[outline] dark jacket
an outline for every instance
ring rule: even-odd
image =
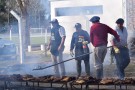
[[[82,46],[81,37],[79,39],[79,36],[82,36],[84,37],[84,41],[88,41],[88,43],[90,43],[90,39],[89,35],[86,31],[82,30],[79,32],[75,32],[73,33],[70,47],[70,50],[73,50],[75,46],[76,49],[82,49]]]
[[[57,56],[59,54],[58,49],[59,46],[61,42],[61,38],[62,39],[59,33],[59,28],[62,26],[58,25],[56,28],[52,28],[51,31],[51,47],[50,51],[53,55]]]
[[[82,41],[88,41],[88,43],[90,43],[90,39],[89,35],[86,31],[82,30],[78,32],[75,32],[73,33],[70,47],[70,50],[73,50],[75,47],[75,57],[82,55],[86,53],[89,53],[89,49],[87,45],[87,50],[85,49],[87,52],[84,51]],[[85,59],[89,60],[89,55],[89,54],[82,57],[76,58],[76,60],[85,60]]]

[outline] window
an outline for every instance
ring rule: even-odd
[[[55,12],[56,16],[70,16],[83,15],[88,15],[99,14],[103,14],[103,6],[101,5],[97,6],[88,6],[74,7],[69,7],[59,8],[55,8]]]

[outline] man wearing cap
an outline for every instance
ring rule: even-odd
[[[125,21],[121,18],[119,18],[118,20],[117,18],[116,25],[117,23],[116,31],[120,37],[120,42],[117,42],[115,38],[113,36],[112,42],[114,55],[116,59],[117,72],[118,70],[117,74],[120,80],[121,78],[123,80],[125,76],[125,72],[124,71],[126,67],[127,67],[130,62],[129,51],[127,45],[127,41],[128,35],[126,27],[123,26],[124,22]]]
[[[81,57],[78,57],[79,56],[84,54],[89,53],[89,49],[87,44],[91,43],[90,42],[89,35],[86,31],[82,29],[82,25],[80,23],[76,23],[75,26],[76,32],[73,33],[70,47],[70,53],[73,54],[73,50],[75,47],[75,57],[77,57],[75,60],[76,60],[77,68],[78,77],[82,76],[81,75],[82,67],[81,69],[81,65],[82,59],[84,61],[86,74],[89,76],[90,75],[90,71],[89,58],[89,54],[86,55]]]
[[[119,43],[120,40],[119,37],[116,31],[113,30],[113,29],[106,25],[99,22],[100,21],[100,17],[96,16],[92,17],[90,20],[92,23],[92,25],[90,29],[90,38],[91,42],[94,47],[94,54],[96,73],[98,79],[102,79],[103,77],[103,65],[104,59],[106,55],[107,51],[107,46],[108,40],[107,42],[108,37],[108,33],[113,35]]]
[[[50,23],[52,24],[51,35],[50,41],[48,47],[47,48],[49,51],[49,48],[52,55],[52,57],[54,64],[55,64],[62,61],[63,59],[64,44],[66,36],[65,30],[63,26],[59,25],[59,23],[57,19],[53,19]],[[65,74],[65,67],[63,62],[61,65],[60,63],[61,71],[61,75],[64,76]],[[60,76],[60,73],[58,65],[57,64],[54,68],[56,76]],[[60,59],[57,59],[57,55],[59,58]]]

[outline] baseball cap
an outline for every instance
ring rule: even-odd
[[[123,24],[124,22],[125,21],[121,18],[120,18],[116,20],[116,23],[119,24]]]
[[[100,17],[98,16],[94,16],[88,21],[95,22],[96,22],[100,20]]]
[[[81,28],[82,25],[80,23],[76,23],[74,27],[77,28]]]
[[[49,22],[52,23],[58,23],[58,20],[57,19],[53,19]]]

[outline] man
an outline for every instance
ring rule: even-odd
[[[49,51],[49,48],[52,55],[52,57],[54,64],[55,64],[62,61],[63,59],[64,44],[66,36],[64,26],[63,28],[60,24],[59,26],[59,23],[57,19],[53,19],[50,23],[52,24],[51,35],[50,41],[48,47],[47,48]],[[56,76],[60,76],[60,72],[59,69],[58,65],[57,64],[54,68]],[[61,73],[61,75],[64,76],[65,74],[65,67],[63,62],[61,65],[60,63],[61,70],[62,75]],[[59,56],[59,61],[57,60],[57,56]]]
[[[89,35],[86,31],[82,30],[82,27],[80,23],[76,23],[75,26],[76,32],[73,33],[71,43],[70,50],[71,54],[73,54],[73,50],[75,46],[75,57],[77,57],[75,60],[76,60],[77,68],[78,77],[82,76],[81,75],[82,67],[81,69],[81,65],[82,59],[84,61],[85,65],[85,70],[87,75],[89,76],[90,75],[90,71],[89,58],[89,54],[85,55],[86,56],[79,57],[78,56],[88,53],[89,53],[89,49],[87,44],[90,43]]]
[[[118,41],[120,41],[118,34],[113,29],[108,26],[104,24],[100,23],[100,17],[96,16],[92,17],[90,20],[92,23],[93,24],[90,29],[90,38],[91,42],[94,47],[94,56],[95,62],[96,74],[98,79],[102,79],[103,77],[103,64],[105,56],[107,52],[107,46],[108,40],[107,42],[108,37],[108,33],[112,34],[117,40]]]
[[[118,72],[117,74],[118,74],[119,79],[123,80],[125,76],[125,72],[124,71],[126,67],[127,67],[130,62],[129,51],[127,47],[127,39],[128,35],[127,30],[123,25],[124,24],[124,20],[121,18],[119,18],[116,22],[116,23],[117,24],[116,31],[120,37],[120,42],[118,43],[115,39],[114,37],[112,42],[113,46],[114,55],[116,59],[116,64]]]

